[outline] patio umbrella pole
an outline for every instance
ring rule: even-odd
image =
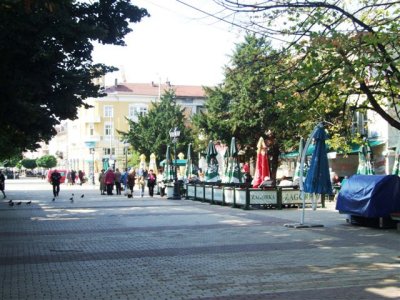
[[[315,133],[318,129],[319,124],[317,124],[312,132],[309,136],[306,143],[302,153],[301,155],[300,170],[299,189],[300,187],[300,197],[302,201],[302,213],[301,218],[300,225],[304,225],[305,211],[305,195],[303,185],[303,177],[304,177],[303,173],[306,156],[308,147],[310,145]]]

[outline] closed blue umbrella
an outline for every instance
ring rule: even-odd
[[[205,181],[208,182],[216,182],[220,179],[218,171],[219,167],[218,161],[217,161],[216,157],[219,153],[217,152],[214,144],[211,140],[208,145],[207,152],[206,161],[207,159],[207,169],[205,175]]]
[[[332,194],[332,187],[330,178],[329,165],[327,155],[327,151],[325,142],[326,138],[325,130],[322,124],[320,124],[314,134],[313,137],[315,141],[315,148],[312,156],[311,161],[304,184],[304,192],[308,193],[321,194]]]
[[[285,226],[298,228],[311,227],[323,227],[323,225],[304,225],[305,205],[305,192],[312,194],[313,207],[315,210],[314,194],[332,194],[332,187],[330,177],[329,167],[325,142],[326,136],[325,130],[322,124],[318,124],[311,133],[304,147],[301,155],[299,184],[301,193],[300,192],[300,197],[302,200],[302,212],[300,224],[285,224]],[[307,172],[306,178],[303,182],[304,167],[308,149],[312,138],[315,142],[315,145],[310,165]]]

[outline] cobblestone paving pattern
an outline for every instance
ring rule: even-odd
[[[378,229],[348,225],[344,217],[334,210],[334,203],[329,203],[327,208],[306,212],[306,220],[323,224],[323,228],[303,229],[286,228],[283,224],[298,222],[300,210],[294,209],[272,210],[243,210],[189,200],[168,200],[157,197],[150,197],[128,199],[123,196],[101,196],[97,189],[90,186],[61,186],[60,200],[51,201],[51,187],[42,180],[6,181],[8,197],[0,203],[0,259],[1,299],[219,299],[223,300],[262,299],[400,299],[400,235],[395,229]],[[7,204],[8,198],[23,204],[11,207]],[[73,192],[74,203],[69,200]],[[24,204],[31,199],[32,205]]]

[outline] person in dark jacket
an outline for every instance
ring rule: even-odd
[[[61,178],[61,174],[56,170],[55,170],[51,173],[50,180],[51,178],[51,183],[53,187],[53,197],[54,195],[53,201],[54,199],[54,198],[59,196],[60,186]]]
[[[153,197],[154,191],[154,187],[156,183],[156,175],[154,174],[152,169],[150,169],[148,174],[147,177],[147,185],[149,190],[149,194],[152,198]]]

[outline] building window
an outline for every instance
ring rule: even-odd
[[[128,118],[133,121],[136,122],[138,121],[138,117],[139,115],[142,116],[146,115],[148,111],[147,106],[129,105]]]
[[[353,134],[357,134],[357,133],[364,136],[367,136],[368,132],[368,120],[367,113],[365,112],[355,112],[353,116],[352,125],[352,129],[351,129]]]
[[[104,135],[108,137],[112,136],[113,132],[113,127],[111,123],[105,123],[104,128]]]
[[[91,123],[89,125],[89,136],[93,136],[94,134],[94,125],[95,124]]]
[[[115,155],[115,148],[103,148],[103,155],[108,155],[112,154],[110,155]]]
[[[105,105],[104,108],[104,117],[109,117],[109,118],[113,117],[113,106],[109,105]]]

